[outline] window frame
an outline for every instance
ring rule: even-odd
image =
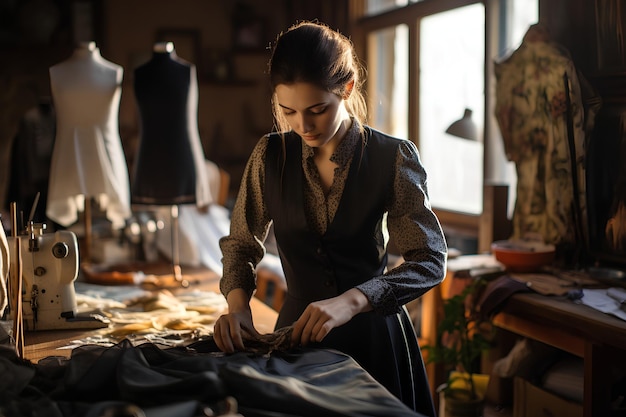
[[[365,0],[350,0],[354,19],[352,37],[357,52],[366,67],[368,60],[366,36],[371,32],[403,24],[407,25],[409,34],[408,50],[409,74],[416,74],[419,70],[419,38],[421,18],[478,3],[483,3],[485,10],[485,77],[483,146],[483,188],[499,181],[490,177],[494,161],[503,157],[495,141],[499,140],[499,129],[493,113],[495,102],[494,78],[492,62],[497,50],[498,40],[498,25],[501,6],[501,0],[424,0],[404,6],[376,15],[364,15]],[[492,223],[484,216],[493,214],[490,209],[495,203],[492,199],[493,193],[483,192],[483,212],[477,215],[436,208],[434,210],[445,229],[478,238],[478,252],[489,252],[494,233]],[[409,114],[419,114],[420,107],[419,102],[420,94],[418,77],[409,77],[409,97],[408,108]],[[410,117],[408,123],[409,138],[419,147],[420,143],[419,117]]]

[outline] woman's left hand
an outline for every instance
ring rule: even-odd
[[[339,296],[310,303],[300,317],[294,324],[291,339],[292,346],[300,345],[304,346],[311,342],[321,342],[332,329],[340,326],[346,323],[359,313],[371,310],[371,306],[368,300],[362,292],[356,289],[352,289]]]

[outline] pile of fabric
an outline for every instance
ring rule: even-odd
[[[382,417],[419,416],[387,391],[349,357],[336,351],[309,349],[299,349],[262,355],[243,352],[227,355],[218,351],[210,338],[185,347],[163,347],[150,342],[134,346],[128,339],[110,347],[86,345],[74,349],[70,358],[49,357],[36,364],[18,359],[11,348],[0,348],[0,416],[91,417],[112,416],[185,417],[226,415],[228,405],[236,401],[238,412],[245,417],[320,416],[378,416]]]

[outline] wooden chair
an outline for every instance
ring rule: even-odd
[[[259,268],[257,271],[257,288],[254,296],[259,299],[276,311],[280,311],[284,302],[287,289],[284,278],[270,270],[265,268]]]

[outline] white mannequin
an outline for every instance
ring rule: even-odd
[[[57,115],[57,130],[51,164],[47,210],[47,217],[64,226],[75,223],[84,197],[97,198],[114,228],[122,228],[126,219],[131,215],[128,170],[119,134],[118,117],[123,68],[102,58],[94,41],[79,44],[70,58],[50,68],[51,91]]]

